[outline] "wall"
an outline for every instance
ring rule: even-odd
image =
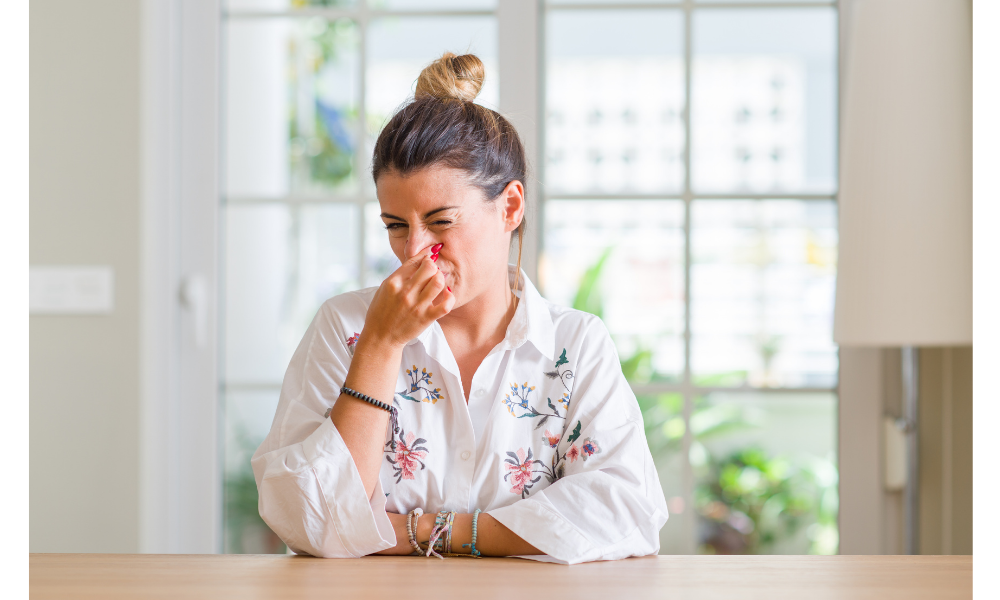
[[[886,554],[881,533],[884,524],[881,445],[883,406],[883,351],[877,348],[861,348],[841,347],[839,352],[840,366],[838,397],[838,450],[840,502],[839,506],[840,554]]]
[[[972,347],[956,347],[952,348],[925,348],[920,350],[919,379],[920,390],[919,415],[920,494],[919,498],[920,528],[919,548],[921,554],[972,554]]]
[[[109,316],[31,316],[30,321],[30,552],[133,552],[138,550],[139,245],[140,142],[139,121],[140,3],[126,0],[33,0],[30,4],[30,264],[35,265],[111,265],[115,272],[115,311]]]

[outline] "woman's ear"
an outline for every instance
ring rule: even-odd
[[[509,183],[501,193],[497,204],[501,208],[504,225],[504,231],[509,233],[517,229],[523,219],[525,208],[525,201],[524,188],[522,182],[518,180],[514,180]]]

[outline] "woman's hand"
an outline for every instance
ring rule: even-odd
[[[367,340],[367,344],[385,344],[391,347],[401,347],[415,338],[432,323],[450,312],[455,303],[455,296],[446,288],[445,278],[432,259],[431,248],[427,248],[403,264],[384,281],[376,292],[367,313],[364,330],[358,345]]]

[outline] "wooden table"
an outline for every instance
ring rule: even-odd
[[[161,555],[31,554],[30,559],[30,594],[32,599],[115,598],[280,598],[297,599],[370,598],[382,600],[436,600],[444,598],[521,600],[649,598],[767,598],[917,600],[972,597],[972,556],[662,556],[565,566],[515,559],[426,559],[407,557],[368,557],[360,559],[321,559],[281,555]]]

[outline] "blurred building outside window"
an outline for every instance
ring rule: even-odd
[[[832,1],[716,7],[709,2],[632,4],[543,2],[539,61],[544,78],[539,165],[532,165],[542,185],[536,234],[539,238],[538,286],[550,300],[601,315],[615,340],[623,366],[642,407],[648,437],[672,515],[661,533],[662,553],[836,553],[837,545],[836,389],[838,352],[831,339],[836,248],[836,8]],[[230,0],[224,15],[223,370],[221,386],[225,428],[225,552],[282,552],[285,548],[257,516],[257,494],[248,460],[271,426],[284,369],[319,305],[332,295],[377,284],[399,264],[389,249],[368,171],[372,145],[380,127],[411,91],[419,70],[445,50],[476,52],[485,62],[489,79],[477,102],[499,107],[497,0],[348,1]]]

